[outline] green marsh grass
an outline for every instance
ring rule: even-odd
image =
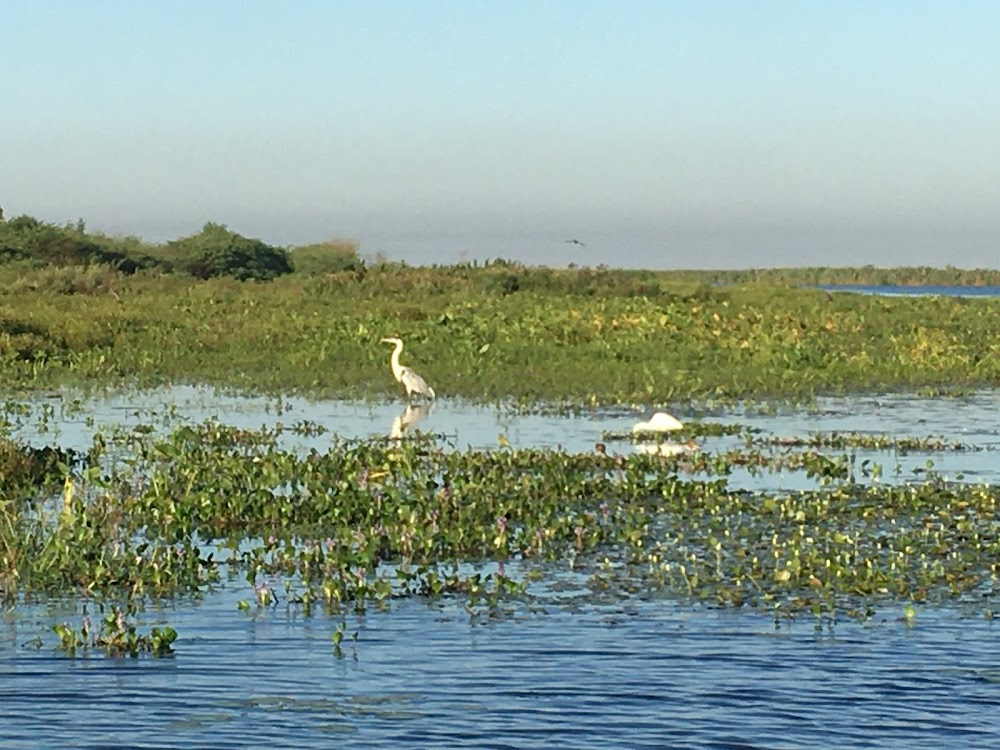
[[[351,398],[379,398],[396,394],[381,336],[400,335],[406,343],[403,361],[421,373],[441,396],[532,404],[557,402],[576,405],[645,404],[773,398],[808,399],[820,394],[897,389],[958,389],[994,384],[1000,377],[1000,347],[994,336],[1000,300],[849,295],[757,283],[723,287],[675,281],[668,274],[533,270],[506,264],[483,267],[411,268],[384,264],[356,272],[293,274],[265,283],[138,273],[129,276],[79,269],[77,279],[54,278],[50,270],[18,275],[0,290],[0,375],[10,388],[51,388],[65,384],[98,388],[188,382],[266,393],[294,393]]]

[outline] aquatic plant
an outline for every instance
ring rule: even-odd
[[[748,437],[761,431],[760,430],[741,423],[708,422],[693,420],[684,423],[674,434],[690,438],[718,437],[743,435]],[[633,427],[630,431],[602,431],[602,439],[609,441],[648,441],[656,437],[656,433],[644,432]]]
[[[70,655],[98,650],[112,657],[128,657],[137,658],[140,654],[147,653],[154,657],[162,657],[173,653],[172,645],[177,637],[176,631],[169,627],[153,627],[148,634],[139,634],[136,622],[136,610],[134,606],[123,607],[108,607],[105,615],[98,620],[98,628],[94,629],[90,617],[85,607],[79,630],[75,630],[67,623],[56,624],[52,629],[59,639],[58,649]]]
[[[9,499],[16,497],[19,492],[35,492],[40,488],[51,488],[62,484],[69,465],[80,462],[81,458],[74,451],[44,446],[37,448],[25,445],[7,437],[0,436],[0,485]]]
[[[281,429],[244,430],[209,421],[160,435],[150,432],[110,435],[104,440],[116,460],[73,473],[60,494],[26,503],[5,502],[0,520],[0,585],[6,600],[74,592],[96,602],[143,601],[206,591],[215,585],[248,587],[242,609],[288,607],[307,614],[388,609],[401,597],[458,598],[475,618],[503,616],[515,603],[542,603],[568,571],[577,577],[575,596],[624,596],[651,591],[719,606],[752,607],[783,615],[862,616],[888,603],[961,600],[993,587],[1000,548],[995,487],[946,483],[931,472],[911,483],[856,483],[854,453],[752,446],[669,457],[529,449],[451,450],[433,441],[334,440],[326,451],[283,448]],[[816,480],[814,490],[778,494],[732,490],[727,477],[737,467],[762,471],[800,471]]]
[[[788,436],[780,437],[772,436],[755,438],[752,442],[785,447],[843,448],[862,448],[870,450],[909,452],[932,452],[977,451],[985,448],[953,440],[947,440],[939,436],[931,436],[920,438],[915,437],[854,433],[813,433],[807,436]]]

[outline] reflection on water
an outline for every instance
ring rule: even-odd
[[[287,432],[281,437],[285,446],[326,451],[336,436],[348,438],[383,437],[407,435],[417,430],[447,436],[446,447],[496,450],[498,432],[515,448],[538,447],[590,454],[605,432],[629,433],[638,416],[626,411],[601,411],[573,416],[519,415],[500,408],[446,400],[402,409],[398,402],[368,404],[340,401],[313,401],[302,398],[240,397],[216,393],[213,389],[185,386],[92,399],[74,404],[70,398],[42,398],[24,405],[33,413],[25,417],[8,416],[16,435],[37,445],[56,444],[64,448],[89,449],[95,431],[142,425],[161,431],[211,418],[246,430],[309,422],[325,429],[320,434]],[[929,466],[946,478],[1000,484],[1000,461],[995,460],[1000,444],[1000,426],[994,416],[1000,409],[1000,393],[985,391],[965,397],[929,399],[906,395],[823,398],[809,410],[785,409],[770,414],[751,410],[702,412],[679,409],[674,412],[684,423],[696,420],[737,422],[783,439],[818,432],[829,432],[918,437],[939,436],[964,443],[977,450],[913,453],[854,450],[859,467],[865,460],[882,466],[882,482],[918,478]],[[815,486],[799,472],[757,475],[737,470],[728,479],[734,489],[789,491]],[[715,453],[741,446],[743,438],[736,436],[698,438],[700,452]],[[606,445],[610,452],[629,452],[633,448],[628,443]]]
[[[430,413],[433,407],[433,402],[428,402],[417,405],[407,404],[402,413],[394,417],[391,424],[389,434],[390,438],[397,439],[401,439],[406,431],[415,429]]]
[[[306,617],[281,607],[240,612],[236,602],[251,596],[247,582],[234,581],[198,601],[180,601],[145,613],[140,629],[166,623],[179,631],[175,657],[159,660],[72,659],[52,652],[52,623],[80,621],[79,601],[67,600],[0,610],[0,743],[4,747],[305,747],[602,747],[763,748],[1000,747],[1000,664],[993,621],[963,617],[960,609],[921,608],[912,624],[891,613],[862,625],[849,620],[818,629],[806,621],[776,624],[760,613],[706,608],[649,595],[616,602],[553,590],[552,599],[509,619],[474,623],[457,600],[393,602],[393,612],[343,618],[359,639],[336,658],[330,638],[342,618]],[[110,425],[148,425],[157,430],[212,418],[244,428],[313,422],[331,431],[327,434],[287,433],[282,439],[324,451],[336,436],[406,436],[418,428],[452,436],[455,447],[495,448],[498,431],[515,447],[538,446],[590,453],[605,431],[628,432],[637,416],[615,411],[568,417],[512,415],[499,409],[445,401],[430,407],[221,396],[208,389],[178,388],[85,401],[78,408],[56,398],[36,401],[27,417],[7,411],[14,432],[33,441],[86,449],[94,433]],[[829,430],[901,436],[940,435],[984,450],[912,455],[857,451],[857,461],[870,456],[907,478],[930,461],[947,476],[999,484],[997,394],[985,392],[964,398],[939,400],[900,396],[823,399],[809,412],[677,414],[684,421],[700,418],[742,423],[782,438]],[[754,489],[794,488],[801,477],[733,475],[729,483]],[[720,451],[739,445],[739,437],[701,438],[701,451]]]
[[[995,286],[957,285],[876,285],[854,284],[829,284],[814,286],[819,289],[832,292],[849,292],[882,296],[939,296],[1000,298],[1000,287]]]
[[[634,446],[634,452],[642,454],[659,456],[666,458],[687,454],[699,450],[699,445],[692,439],[682,443],[678,443],[667,441],[659,443],[641,443]]]

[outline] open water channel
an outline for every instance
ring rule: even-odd
[[[404,600],[390,611],[346,618],[359,637],[335,657],[330,637],[338,621],[320,614],[307,618],[279,607],[238,612],[237,601],[253,596],[240,580],[197,600],[180,600],[144,613],[143,627],[167,623],[181,634],[171,657],[118,660],[99,655],[72,658],[56,651],[51,624],[80,619],[80,601],[62,600],[0,611],[0,747],[249,747],[744,748],[1000,747],[1000,625],[956,608],[924,608],[912,623],[890,610],[863,624],[848,620],[819,630],[809,621],[779,623],[756,611],[710,609],[651,595],[552,606],[497,622],[472,621],[459,602]],[[906,455],[871,453],[884,467],[883,481],[908,481],[932,465],[947,478],[1000,485],[1000,393],[983,392],[960,398],[924,399],[904,395],[824,399],[808,410],[676,415],[683,419],[737,421],[786,438],[831,431],[958,440],[974,450]],[[203,389],[183,387],[89,400],[71,407],[68,395],[36,400],[13,434],[33,442],[86,449],[94,432],[107,426],[149,424],[162,428],[212,417],[248,429],[309,420],[350,438],[389,434],[403,406],[228,397]],[[579,416],[518,415],[499,409],[441,401],[415,428],[440,434],[455,447],[496,448],[500,434],[513,445],[592,451],[605,431],[627,431],[638,416],[617,411]],[[804,480],[796,474],[735,475],[730,484],[769,491],[795,488]],[[288,439],[324,450],[333,438],[288,433]],[[722,450],[738,440],[724,437],[701,440],[703,451]],[[607,444],[610,452],[633,450],[628,442]]]

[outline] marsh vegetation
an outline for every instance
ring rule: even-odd
[[[273,248],[211,223],[194,236],[159,245],[89,234],[82,225],[58,228],[21,216],[0,226],[0,374],[8,389],[41,389],[61,386],[112,387],[187,382],[269,393],[303,393],[328,397],[381,398],[395,393],[379,338],[401,336],[411,363],[443,397],[585,406],[774,398],[808,399],[817,394],[906,388],[957,389],[994,384],[1000,376],[1000,358],[994,333],[1000,299],[900,298],[830,294],[799,285],[832,280],[929,281],[943,275],[955,282],[995,283],[996,272],[917,269],[803,269],[743,272],[656,272],[528,267],[501,261],[426,268],[363,260],[352,243],[334,242],[290,249]]]
[[[279,610],[297,618],[329,620],[338,655],[346,652],[349,619],[369,613],[392,613],[409,600],[459,603],[474,623],[636,598],[667,598],[687,606],[756,611],[779,621],[806,620],[824,628],[848,621],[866,622],[887,612],[915,619],[918,607],[945,606],[992,619],[999,545],[994,484],[960,482],[935,468],[953,456],[970,470],[987,465],[998,446],[983,435],[960,441],[940,437],[867,432],[800,432],[795,439],[763,428],[771,417],[686,420],[680,432],[700,441],[696,453],[667,457],[634,452],[633,440],[659,440],[626,430],[589,430],[608,444],[604,453],[584,448],[586,435],[568,447],[497,444],[460,447],[450,435],[418,431],[403,437],[343,437],[317,422],[287,418],[288,404],[257,430],[213,420],[176,422],[181,414],[95,430],[89,450],[39,449],[8,438],[2,470],[6,490],[0,521],[0,593],[9,605],[76,596],[84,610],[55,626],[56,645],[70,653],[169,654],[177,633],[163,621],[143,619],[145,608],[166,601],[200,599],[228,589],[242,597],[230,616],[235,627],[246,613]],[[26,416],[8,412],[11,429],[24,432]],[[570,420],[539,416],[537,424]]]
[[[867,619],[880,607],[963,601],[990,618],[999,556],[995,486],[954,482],[931,469],[903,481],[857,451],[956,453],[974,449],[956,437],[825,432],[787,436],[758,434],[726,407],[809,401],[824,394],[901,389],[962,393],[1000,378],[995,322],[1000,300],[834,295],[799,286],[843,277],[845,270],[712,274],[535,268],[504,262],[425,268],[363,260],[349,243],[276,249],[211,224],[198,235],[159,246],[89,235],[84,226],[52,227],[23,217],[0,225],[5,263],[0,269],[0,374],[10,392],[73,387],[111,389],[169,383],[197,383],[255,393],[370,399],[399,395],[381,338],[400,335],[409,358],[441,397],[504,404],[513,411],[623,409],[711,404],[722,419],[687,421],[681,432],[701,447],[674,457],[630,451],[631,430],[594,435],[612,446],[603,451],[512,446],[502,434],[495,447],[457,447],[443,436],[400,429],[392,438],[348,439],[309,422],[251,430],[215,421],[94,431],[89,449],[72,452],[19,440],[11,420],[0,446],[0,597],[13,604],[70,594],[100,610],[97,622],[60,623],[55,630],[64,651],[103,649],[113,654],[171,653],[172,629],[137,630],[136,617],[148,603],[242,585],[246,610],[285,606],[306,617],[392,609],[394,602],[412,598],[461,600],[472,618],[499,618],[553,604],[538,591],[556,591],[569,570],[583,598],[660,594],[701,606],[763,610],[776,618]],[[733,471],[804,475],[810,488],[767,493],[732,486]],[[288,434],[324,437],[322,447],[289,447]],[[963,281],[996,282],[988,272],[946,272]],[[896,280],[940,280],[929,271],[903,269]]]

